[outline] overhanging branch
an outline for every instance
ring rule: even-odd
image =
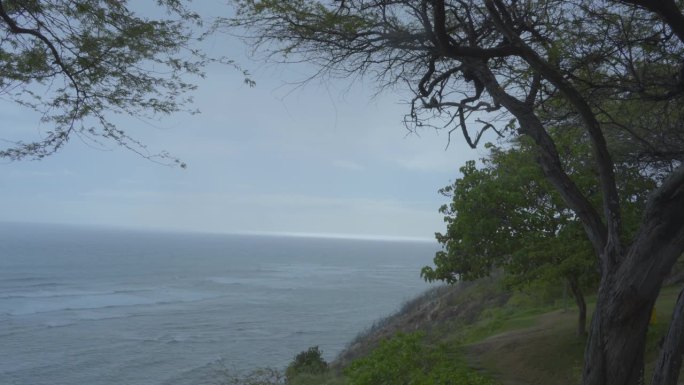
[[[498,26],[502,33],[520,49],[521,53],[520,57],[524,60],[537,72],[561,91],[581,116],[592,143],[599,173],[599,181],[602,191],[603,205],[607,226],[607,237],[600,253],[609,259],[603,262],[616,263],[618,256],[622,254],[621,236],[622,226],[620,203],[614,171],[614,164],[599,122],[584,97],[557,71],[545,60],[522,40],[505,19],[510,19],[505,6],[501,0],[485,0],[485,3],[494,23]]]

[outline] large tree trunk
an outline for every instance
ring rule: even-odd
[[[654,370],[653,380],[651,385],[676,385],[682,365],[682,355],[684,352],[684,288],[680,293],[674,310],[667,335],[664,341],[659,359]]]
[[[582,384],[587,385],[638,385],[643,384],[644,353],[647,330],[652,308],[658,293],[652,298],[642,298],[625,293],[618,293],[612,283],[613,279],[602,280],[597,302],[585,351],[585,361]]]
[[[586,335],[586,323],[587,309],[585,299],[576,277],[568,278],[569,284],[579,311],[577,329],[577,335],[581,337]]]
[[[652,309],[665,277],[684,250],[684,167],[679,167],[663,185],[652,193],[647,204],[642,222],[630,248],[624,255],[602,255],[602,276],[596,308],[585,352],[584,385],[636,385],[643,381],[643,364],[646,335]],[[666,346],[672,342],[665,341]]]

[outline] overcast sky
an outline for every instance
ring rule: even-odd
[[[249,60],[246,46],[232,37],[216,36],[207,46],[213,54],[231,56],[250,71],[258,86],[247,88],[240,73],[225,67],[211,66],[194,97],[200,115],[178,114],[160,121],[124,120],[120,126],[154,150],[167,150],[187,163],[187,170],[159,165],[113,145],[98,149],[75,138],[58,153],[42,161],[0,162],[0,209],[3,221],[60,223],[190,231],[282,233],[428,238],[445,228],[437,208],[447,201],[436,191],[455,179],[463,162],[480,157],[477,151],[469,149],[458,136],[446,150],[446,132],[426,131],[409,136],[401,121],[408,108],[404,101],[410,96],[400,90],[388,91],[374,97],[376,86],[370,81],[315,81],[300,89],[288,84],[305,78],[315,70],[305,66],[273,66]],[[39,126],[36,116],[0,99],[2,123],[1,139],[34,139],[50,127]]]

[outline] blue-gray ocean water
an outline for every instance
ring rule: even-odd
[[[427,242],[396,242],[264,236],[211,235],[141,232],[59,226],[0,224],[0,385],[171,385],[220,384],[219,372],[225,368],[243,371],[262,366],[283,367],[300,351],[317,344],[330,360],[360,331],[401,306],[402,302],[428,288],[419,277],[420,267],[430,262],[437,245]]]

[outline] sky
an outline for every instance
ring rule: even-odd
[[[0,203],[1,221],[74,224],[162,230],[228,233],[267,233],[362,237],[434,239],[434,233],[446,229],[438,208],[448,200],[436,191],[456,179],[465,160],[481,158],[482,150],[472,150],[457,136],[446,149],[447,133],[429,130],[410,135],[401,121],[408,110],[406,89],[389,90],[376,95],[377,87],[371,80],[316,80],[300,88],[292,85],[314,73],[315,68],[305,65],[271,65],[251,59],[246,45],[234,37],[223,35],[210,38],[206,47],[210,54],[230,56],[250,72],[257,85],[253,89],[244,84],[241,73],[224,66],[212,65],[193,96],[200,115],[180,113],[155,122],[137,119],[119,120],[120,127],[155,151],[167,150],[188,164],[187,169],[157,164],[113,144],[98,148],[75,137],[59,152],[41,161],[0,162]],[[41,126],[36,115],[0,98],[1,139],[12,140],[37,138],[50,127]],[[208,1],[203,11],[224,12],[223,3]]]

